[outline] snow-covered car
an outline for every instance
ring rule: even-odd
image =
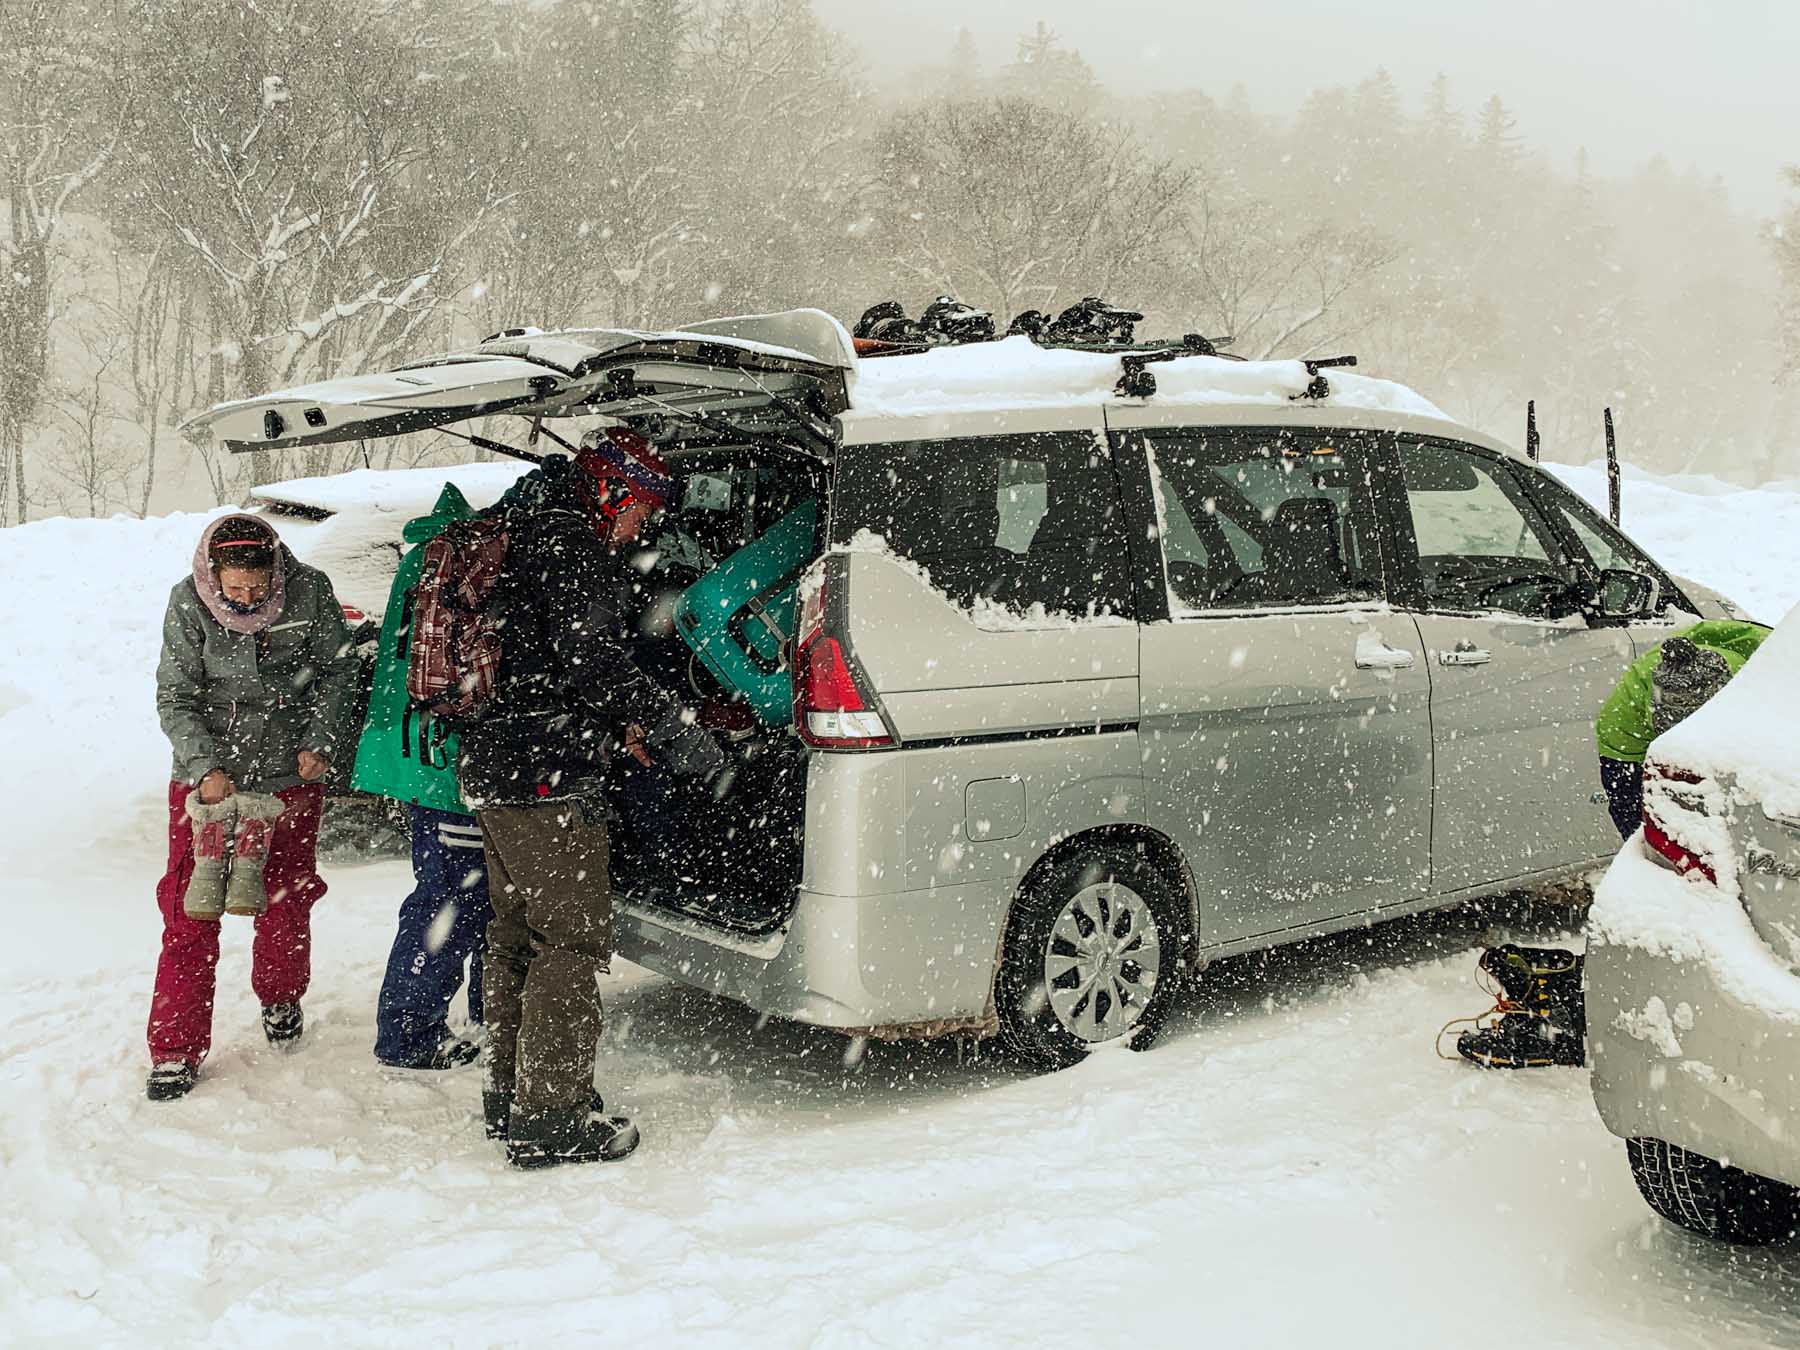
[[[402,534],[408,519],[428,513],[445,483],[454,483],[477,510],[492,504],[528,467],[516,461],[396,470],[356,470],[334,475],[286,480],[260,486],[252,491],[247,508],[265,517],[298,558],[328,574],[365,665],[350,715],[359,726],[367,703],[375,644],[401,554],[406,547]],[[330,847],[376,848],[395,813],[349,788],[351,764],[348,758],[334,765],[326,780],[329,805],[324,837]]]
[[[495,502],[529,466],[514,460],[505,462],[392,470],[360,469],[333,475],[285,480],[257,487],[251,494],[248,508],[267,517],[297,557],[327,573],[345,610],[379,623],[384,611],[400,554],[404,551],[403,530],[408,520],[428,513],[445,483],[453,483],[476,510]]]
[[[1653,743],[1646,763],[1643,830],[1623,847],[1599,889],[1589,918],[1586,1003],[1593,1095],[1607,1128],[1626,1141],[1630,1163],[1645,1200],[1666,1218],[1701,1233],[1744,1244],[1780,1241],[1800,1231],[1800,717],[1800,613],[1791,612],[1731,683],[1705,707]]]
[[[639,659],[732,736],[742,763],[728,798],[684,814],[671,839],[620,829],[613,843],[617,949],[631,961],[782,1017],[878,1036],[998,1035],[1027,1060],[1057,1066],[1155,1021],[1188,974],[1211,959],[1585,874],[1617,849],[1592,760],[1592,720],[1623,668],[1686,615],[1724,617],[1546,472],[1402,386],[1323,362],[1230,360],[1200,341],[1071,348],[1020,338],[866,355],[828,314],[795,310],[659,333],[596,329],[508,333],[466,352],[219,406],[198,427],[245,451],[377,437],[506,412],[524,419],[601,418],[649,437],[683,484],[641,583]]]

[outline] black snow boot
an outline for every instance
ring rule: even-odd
[[[378,1059],[383,1065],[393,1068],[424,1071],[442,1071],[473,1063],[480,1055],[481,1046],[478,1042],[446,1032],[444,1036],[431,1051],[414,1060],[400,1060]]]
[[[483,1092],[484,1130],[486,1137],[491,1140],[506,1140],[509,1136],[509,1128],[515,1093],[510,1089],[485,1088]],[[603,1113],[606,1107],[600,1093],[594,1092],[589,1107],[591,1113]]]
[[[262,1025],[268,1042],[275,1046],[287,1045],[299,1039],[304,1029],[303,1015],[301,1005],[297,1003],[265,1005],[262,1010]]]
[[[517,1168],[534,1169],[558,1165],[614,1161],[629,1155],[640,1143],[639,1129],[626,1117],[610,1116],[585,1108],[530,1111],[517,1109],[510,1112],[507,1142],[508,1161]]]
[[[1478,966],[1499,981],[1502,991],[1494,1010],[1498,1018],[1491,1025],[1460,1035],[1456,1047],[1462,1056],[1486,1068],[1512,1068],[1583,1065],[1584,1061],[1585,1001],[1582,989],[1582,957],[1566,950],[1531,948],[1508,944],[1484,950]]]
[[[150,1101],[171,1101],[187,1095],[195,1085],[197,1077],[196,1067],[185,1061],[164,1061],[154,1065],[147,1079],[146,1092]]]

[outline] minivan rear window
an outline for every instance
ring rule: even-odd
[[[1065,431],[849,446],[840,453],[832,515],[832,541],[849,544],[864,529],[882,538],[890,549],[926,568],[936,586],[964,605],[985,598],[1022,613],[1040,604],[1046,612],[1080,617],[1130,614],[1130,563],[1117,483],[1108,446],[1094,433]]]

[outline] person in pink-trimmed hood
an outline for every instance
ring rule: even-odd
[[[233,513],[210,522],[195,552],[191,574],[174,586],[165,617],[156,699],[160,722],[174,749],[169,794],[169,859],[156,893],[164,928],[148,1027],[151,1068],[146,1090],[152,1101],[179,1098],[191,1090],[209,1047],[222,915],[254,917],[252,986],[261,1003],[263,1029],[271,1044],[291,1044],[304,1028],[300,1005],[310,978],[310,909],[327,888],[316,872],[316,846],[326,777],[344,734],[343,721],[358,671],[341,609],[325,574],[299,563],[261,519]]]

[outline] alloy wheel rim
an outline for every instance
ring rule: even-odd
[[[1090,1045],[1115,1039],[1137,1025],[1154,993],[1162,964],[1157,924],[1147,902],[1133,888],[1109,879],[1085,886],[1069,899],[1054,921],[1044,960],[1045,984],[1050,1007],[1064,1029]]]

